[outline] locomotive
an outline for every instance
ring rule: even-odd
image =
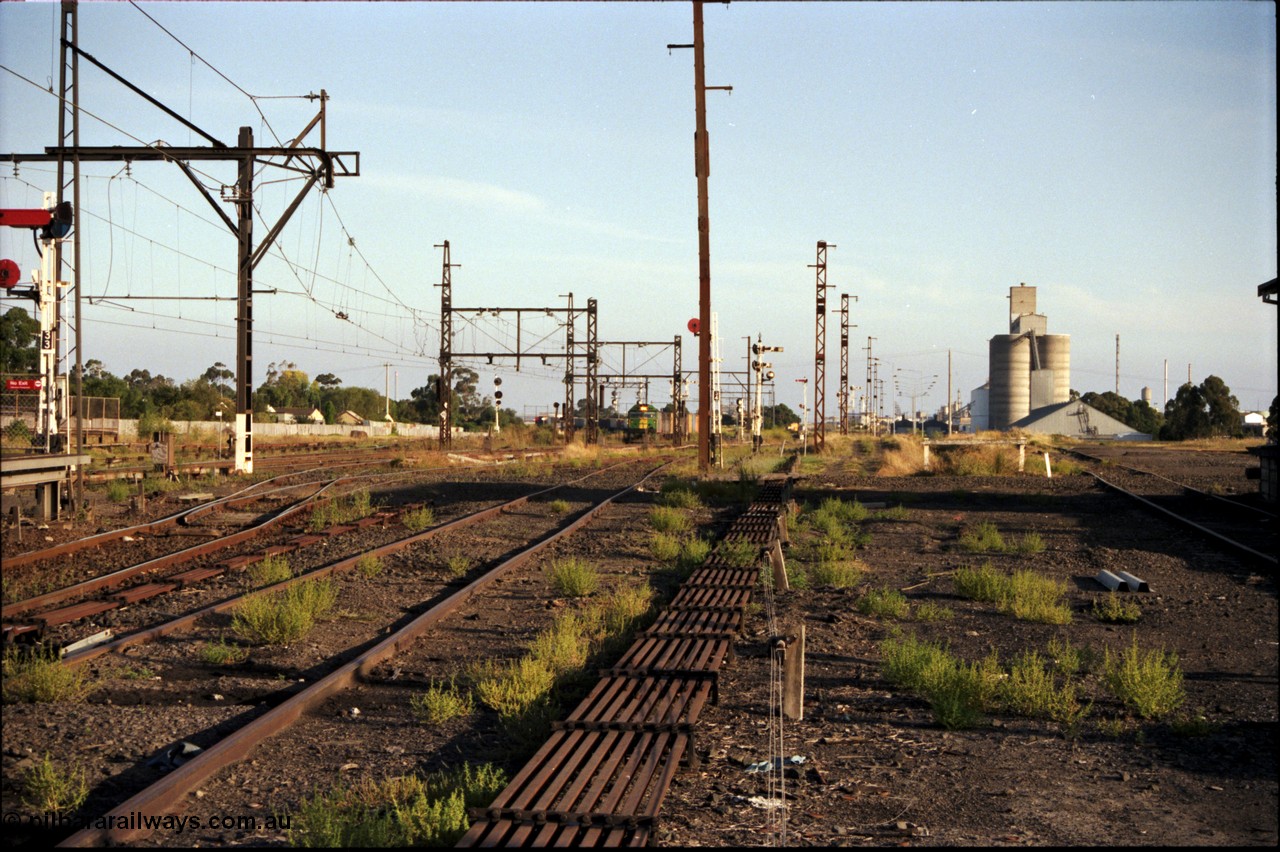
[[[637,403],[628,410],[626,425],[623,431],[624,442],[645,442],[653,439],[657,432],[659,413],[657,408],[645,403]]]

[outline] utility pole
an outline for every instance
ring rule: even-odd
[[[388,422],[392,419],[390,415],[389,404],[390,378],[390,363],[384,363],[384,396],[385,406],[384,421]]]
[[[947,417],[948,437],[953,433],[953,419],[954,407],[952,401],[952,354],[950,348],[948,351],[948,369],[947,404]]]
[[[694,44],[669,44],[667,49],[692,47],[694,51],[695,117],[695,171],[698,191],[699,278],[699,374],[698,455],[699,471],[704,476],[709,473],[711,461],[711,416],[712,400],[711,377],[711,343],[710,339],[711,317],[708,180],[709,176],[709,141],[706,125],[706,91],[710,89],[733,91],[731,86],[708,87],[705,83],[704,43],[703,32],[703,2],[696,0],[693,4]]]
[[[826,258],[827,249],[837,247],[820,239],[817,243],[816,263],[812,265],[816,270],[816,318],[815,341],[815,390],[814,423],[815,453],[822,453],[825,449],[825,356],[826,324],[826,291],[828,287],[826,280],[827,263]]]
[[[1116,337],[1115,373],[1115,392],[1118,397],[1120,390],[1120,336],[1117,332]]]

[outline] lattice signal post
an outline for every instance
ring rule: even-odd
[[[849,294],[841,294],[840,363],[839,410],[840,434],[847,435],[849,431],[849,329],[852,327],[849,322]],[[857,295],[852,298],[857,301]]]
[[[827,284],[827,249],[837,247],[820,239],[817,243],[817,253],[816,262],[813,266],[816,270],[816,322],[815,345],[814,442],[815,452],[822,452],[825,448],[825,360],[826,320],[827,304],[826,291],[830,285]]]

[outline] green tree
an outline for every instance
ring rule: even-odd
[[[783,402],[773,406],[762,406],[761,410],[763,426],[769,427],[780,426],[784,427],[794,423],[799,423],[802,418]]]
[[[1280,443],[1280,394],[1273,399],[1268,413],[1266,435],[1268,439],[1271,443]]]
[[[28,314],[22,307],[12,307],[0,317],[0,373],[35,373],[39,367],[38,337],[40,328],[39,321]]]
[[[1239,402],[1231,393],[1229,388],[1221,378],[1210,374],[1201,385],[1201,390],[1205,400],[1211,432],[1214,436],[1240,437],[1243,433],[1243,417],[1239,409]]]
[[[1220,377],[1209,375],[1199,387],[1188,383],[1179,388],[1177,396],[1166,405],[1165,422],[1160,434],[1161,438],[1167,440],[1183,440],[1216,436],[1237,437],[1243,433],[1243,418],[1239,410],[1238,400],[1232,395],[1229,388]]]

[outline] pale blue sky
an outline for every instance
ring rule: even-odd
[[[912,378],[940,376],[926,407],[943,403],[948,349],[953,352],[953,389],[964,398],[987,377],[987,339],[1007,330],[1007,288],[1035,284],[1051,333],[1071,335],[1073,389],[1113,390],[1119,333],[1121,394],[1134,399],[1149,385],[1159,405],[1167,359],[1170,394],[1188,377],[1222,376],[1246,408],[1266,407],[1276,391],[1276,312],[1256,297],[1256,285],[1277,275],[1275,4],[1223,2],[1027,3],[736,3],[706,5],[707,83],[734,88],[708,94],[712,284],[726,370],[743,369],[747,334],[787,348],[774,359],[780,401],[800,403],[799,377],[813,375],[815,242],[828,240],[829,306],[854,293],[850,384],[864,384],[866,336],[872,336],[887,387],[896,367]],[[362,174],[304,202],[280,243],[296,272],[274,257],[259,267],[256,286],[294,292],[256,299],[255,384],[273,360],[380,389],[390,361],[401,398],[437,369],[440,254],[432,245],[451,240],[455,306],[543,307],[598,298],[603,340],[667,340],[684,333],[684,368],[696,369],[696,342],[683,328],[698,311],[692,51],[665,47],[693,41],[691,3],[146,3],[141,8],[250,95],[283,141],[297,133],[314,113],[313,101],[264,99],[328,90],[327,147],[361,153]],[[87,164],[82,224],[86,294],[233,296],[235,242],[174,166]],[[254,105],[127,2],[81,4],[80,47],[226,142],[251,124],[261,145],[273,142]],[[118,301],[86,308],[85,351],[119,374],[140,366],[183,380],[235,355],[233,302]],[[57,78],[56,3],[0,3],[0,64],[42,87],[0,70],[0,152],[33,152],[55,143],[56,111],[47,80]],[[83,62],[81,107],[144,142],[203,143]],[[477,365],[486,391],[495,372],[517,412],[561,398],[552,368]],[[45,166],[0,167],[0,207],[36,206],[53,179]],[[459,350],[509,347],[514,326],[456,321]],[[261,188],[260,237],[296,192],[296,183]],[[834,417],[840,326],[828,318],[827,412]],[[26,236],[0,232],[0,252],[30,269],[37,260]],[[140,144],[86,115],[83,144]],[[234,182],[233,166],[204,164],[210,184]],[[524,344],[558,333],[529,319]],[[670,371],[669,348],[643,369]]]

